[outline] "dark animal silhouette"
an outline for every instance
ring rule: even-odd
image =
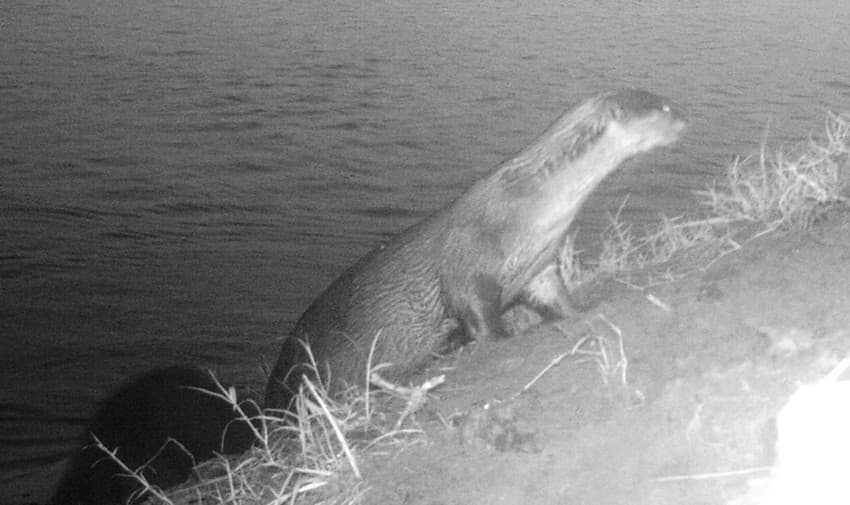
[[[165,490],[187,480],[195,463],[214,457],[216,453],[229,454],[242,452],[251,446],[254,438],[249,424],[238,418],[229,403],[196,389],[219,391],[210,374],[198,368],[183,366],[173,366],[150,371],[126,383],[102,403],[83,438],[82,447],[73,457],[51,501],[52,505],[113,505],[139,502],[141,486],[94,444],[92,433],[110,450],[117,449],[117,456],[132,470],[147,465],[143,473],[150,483]],[[247,402],[242,406],[250,416],[258,415],[257,409]],[[168,440],[177,440],[182,447]]]

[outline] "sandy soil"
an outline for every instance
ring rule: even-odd
[[[542,324],[512,339],[481,345],[439,365],[447,370],[447,381],[418,421],[428,434],[427,441],[396,454],[373,458],[367,471],[364,504],[649,504],[658,505],[721,504],[747,491],[748,480],[763,477],[775,458],[776,414],[799,383],[811,383],[825,375],[850,349],[850,215],[836,213],[806,232],[778,233],[755,239],[702,272],[645,290],[618,284],[598,306],[556,324]],[[608,343],[612,367],[605,374],[592,354],[567,356],[524,392],[522,388],[555,358],[572,350],[584,338],[583,351],[598,351],[601,339]],[[624,384],[622,368],[616,369],[620,332],[628,364]],[[740,475],[701,475],[755,469]]]

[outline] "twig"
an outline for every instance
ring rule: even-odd
[[[549,370],[560,363],[564,358],[574,353],[574,350],[570,350],[572,351],[565,352],[551,360],[549,364],[545,367],[530,381],[522,388],[522,392],[526,392]]]
[[[406,407],[397,421],[394,429],[399,430],[402,424],[407,417],[420,409],[427,401],[427,396],[430,391],[445,382],[445,375],[441,375],[430,379],[419,386],[415,387],[405,387],[394,384],[382,378],[376,371],[371,374],[371,382],[375,385],[407,401]]]

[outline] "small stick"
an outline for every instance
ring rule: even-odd
[[[445,382],[445,374],[429,379],[419,386],[415,387],[405,387],[394,384],[382,378],[376,371],[371,374],[371,383],[406,400],[407,404],[396,424],[394,429],[398,430],[406,418],[421,408],[427,400],[427,395],[430,390],[435,388]]]
[[[753,468],[721,472],[716,472],[702,473],[687,475],[676,475],[656,478],[651,480],[654,482],[673,482],[695,480],[709,480],[719,478],[734,477],[767,472],[772,468],[770,467],[755,467]]]
[[[664,302],[658,298],[654,295],[650,293],[646,297],[650,302],[658,307],[665,312],[668,313],[673,312],[669,305]]]
[[[528,391],[546,372],[561,362],[565,357],[570,355],[574,353],[574,351],[569,351],[563,353],[555,358],[529,382],[522,388],[522,392]]]

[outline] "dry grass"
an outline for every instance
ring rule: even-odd
[[[591,334],[579,340],[573,347],[570,354],[577,357],[581,360],[590,360],[595,364],[609,395],[622,401],[624,406],[631,408],[643,404],[645,400],[644,393],[629,383],[628,372],[628,359],[625,348],[622,330],[602,314],[598,314],[596,318],[606,326],[601,330],[594,330],[593,319],[589,323],[592,330]],[[616,342],[606,335],[616,334]]]
[[[846,169],[850,152],[850,118],[831,114],[826,119],[825,138],[821,139],[810,138],[805,145],[787,151],[779,150],[773,157],[769,157],[764,142],[757,157],[750,157],[734,160],[727,173],[727,185],[722,191],[716,185],[698,194],[702,196],[714,215],[732,222],[755,222],[764,226],[763,234],[785,226],[808,226],[822,209],[839,202],[843,202],[841,173],[842,169]]]
[[[219,385],[219,390],[206,392],[230,403],[239,417],[251,423],[255,440],[254,446],[244,454],[233,457],[219,457],[202,463],[194,469],[198,478],[166,492],[151,485],[138,469],[127,468],[108,447],[99,446],[106,455],[121,465],[128,477],[136,479],[142,486],[140,493],[147,495],[147,503],[174,505],[193,503],[212,504],[280,505],[285,504],[357,504],[367,489],[358,460],[365,455],[374,456],[395,445],[417,443],[421,440],[421,431],[416,429],[401,429],[396,425],[397,411],[402,410],[398,402],[390,403],[387,395],[380,390],[372,388],[366,393],[352,387],[335,397],[329,395],[326,383],[312,381],[305,375],[292,411],[268,410],[262,415],[249,417],[240,405],[234,389]],[[382,408],[380,414],[370,410],[376,403]]]
[[[739,249],[743,242],[782,228],[807,227],[827,209],[844,203],[850,157],[850,117],[829,114],[826,121],[825,134],[822,138],[811,138],[801,146],[785,150],[781,149],[772,157],[768,156],[765,141],[757,156],[735,159],[728,168],[725,184],[714,183],[708,190],[695,192],[703,202],[705,218],[663,217],[658,226],[640,235],[636,234],[632,226],[620,220],[622,206],[602,234],[602,250],[597,259],[583,267],[574,248],[572,236],[567,238],[559,260],[561,277],[568,291],[572,292],[600,278],[615,278],[628,284],[635,284],[631,274],[641,272],[640,288],[670,281],[695,271],[703,271],[720,258]]]

